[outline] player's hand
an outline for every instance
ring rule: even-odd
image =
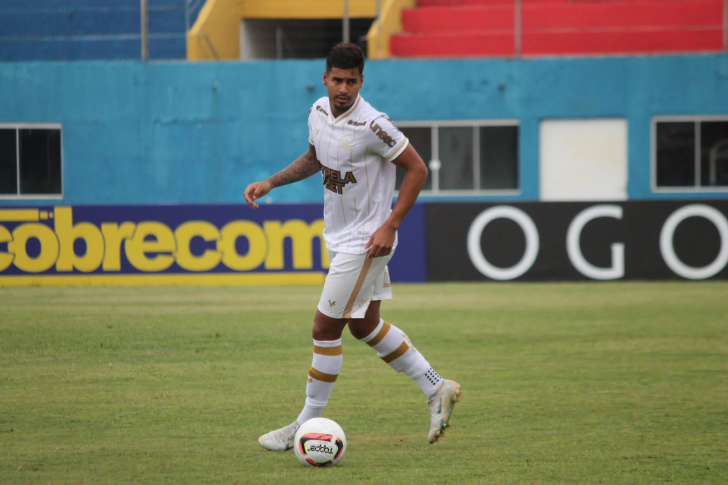
[[[368,257],[372,258],[390,255],[396,236],[396,229],[386,225],[384,225],[377,230],[370,238],[364,249],[369,249]]]
[[[267,181],[263,181],[261,182],[256,182],[252,184],[248,185],[244,192],[244,196],[249,206],[255,209],[259,208],[259,205],[254,201],[269,193],[272,189],[271,184]]]

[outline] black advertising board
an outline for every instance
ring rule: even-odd
[[[728,201],[672,201],[601,202],[463,203],[427,203],[426,209],[428,281],[536,281],[685,280],[728,279]]]

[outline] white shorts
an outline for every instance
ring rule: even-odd
[[[368,254],[356,255],[329,251],[331,265],[325,281],[318,309],[323,314],[336,319],[363,318],[371,301],[378,301],[393,298],[387,265],[395,251],[386,256],[368,259]]]

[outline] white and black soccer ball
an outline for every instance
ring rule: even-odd
[[[314,418],[305,422],[298,430],[295,435],[294,444],[295,455],[301,463],[307,466],[322,467],[334,466],[340,462],[344,455],[347,447],[347,441],[343,430],[335,421],[325,418]]]

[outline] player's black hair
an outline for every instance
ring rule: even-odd
[[[332,68],[347,69],[359,68],[359,75],[363,74],[365,59],[362,49],[358,45],[351,43],[341,43],[334,46],[327,57],[326,64],[326,71],[330,72]]]

